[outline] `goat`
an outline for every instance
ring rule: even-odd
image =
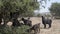
[[[44,28],[46,28],[46,24],[50,25],[49,26],[50,29],[51,27],[52,20],[50,19],[45,19],[44,15],[43,17],[42,15],[42,23],[44,26]]]
[[[24,24],[22,23],[18,23],[20,22],[16,19],[13,19],[13,23],[12,26],[20,26]]]
[[[27,19],[22,18],[21,20],[23,21],[25,25],[32,26],[32,21]]]
[[[38,31],[40,34],[40,23],[34,25],[26,31],[31,32],[33,30],[34,30],[34,34],[36,34]]]

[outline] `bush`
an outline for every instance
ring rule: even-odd
[[[29,34],[29,33],[25,31],[30,27],[25,25],[24,25],[20,27],[7,27],[9,26],[3,27],[5,26],[1,27],[0,28],[0,34]]]

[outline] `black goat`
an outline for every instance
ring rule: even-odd
[[[24,24],[22,23],[18,23],[20,22],[16,19],[13,19],[13,23],[12,26],[20,26]]]
[[[43,17],[42,15],[42,22],[44,26],[44,28],[46,28],[46,24],[50,25],[49,26],[50,29],[51,27],[52,20],[50,19],[45,19],[44,15]]]
[[[22,22],[23,21],[25,25],[32,26],[32,21],[27,19],[22,18]]]

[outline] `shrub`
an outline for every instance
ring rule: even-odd
[[[0,34],[30,34],[27,32],[26,31],[29,27],[30,26],[22,25],[24,26],[14,27],[7,27],[9,26],[3,27],[5,26],[0,27]]]

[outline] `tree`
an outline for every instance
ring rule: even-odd
[[[60,3],[52,3],[51,7],[49,9],[52,14],[52,15],[56,16],[60,16]]]
[[[39,2],[37,0],[0,0],[0,14],[3,15],[3,19],[6,21],[8,20],[11,20],[12,18],[18,18],[19,15],[24,15],[25,16],[26,15],[26,16],[29,16],[29,15],[32,16],[34,14],[34,10],[36,10],[39,9]],[[42,0],[42,1],[45,1],[45,0]],[[46,1],[47,1],[47,0]]]
[[[38,17],[42,16],[38,13],[37,16]]]
[[[3,15],[3,19],[6,21],[11,19],[14,18],[18,18],[19,15],[23,14],[27,16],[32,15],[34,14],[32,14],[34,10],[39,9],[39,2],[36,1],[38,0],[0,0],[0,13],[1,15],[0,16]]]

